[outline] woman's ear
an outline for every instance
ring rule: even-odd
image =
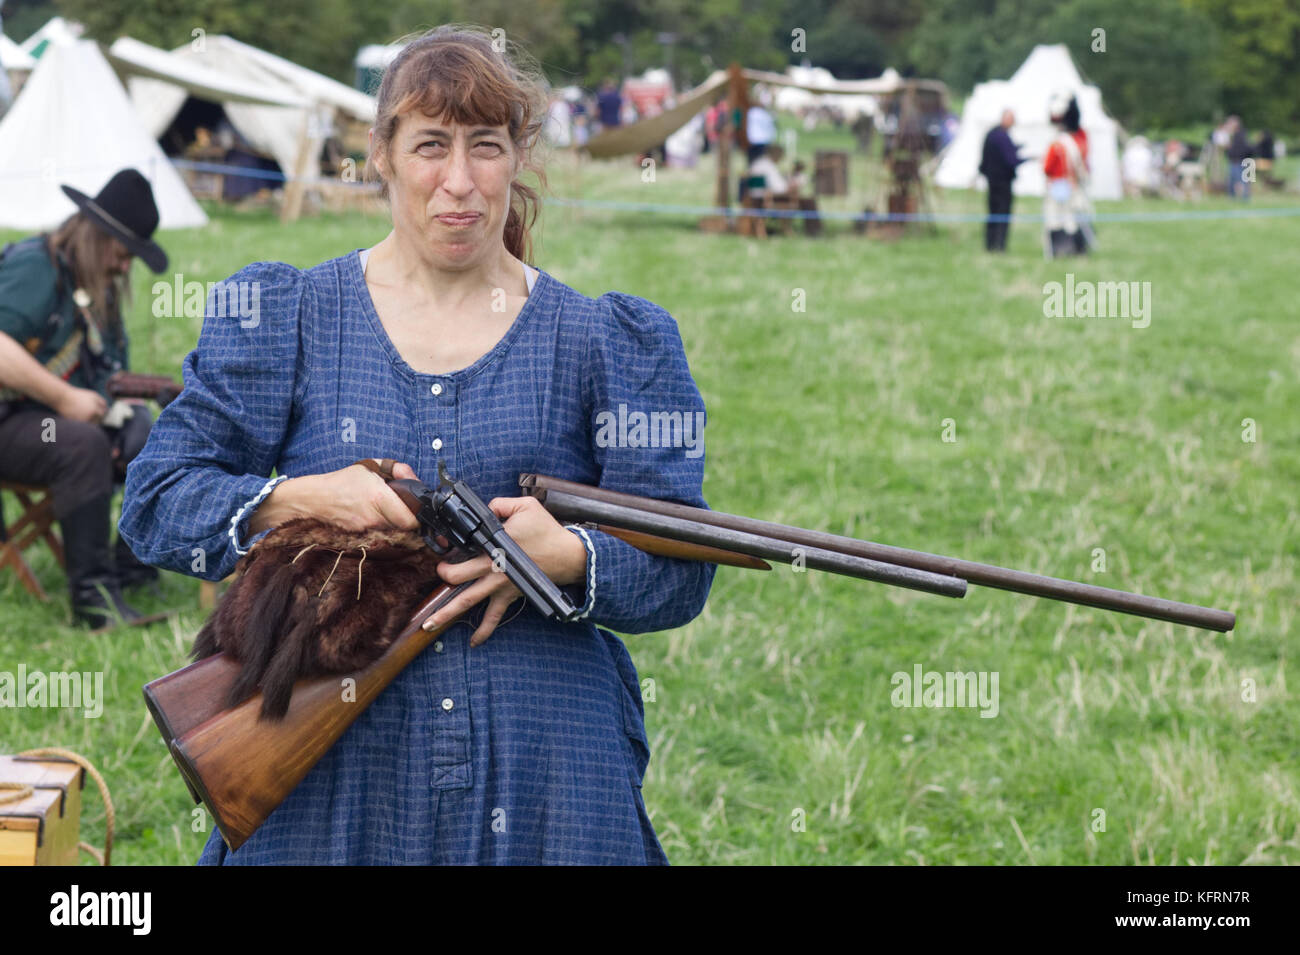
[[[387,170],[384,168],[380,154],[376,153],[374,149],[375,132],[372,126],[368,131],[367,163],[374,163],[374,170],[383,181],[387,182]]]

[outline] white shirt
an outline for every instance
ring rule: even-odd
[[[777,165],[766,154],[761,156],[750,165],[749,170],[750,175],[762,175],[765,180],[765,187],[767,194],[777,194],[786,192],[788,187],[786,179],[781,173]]]
[[[758,106],[751,106],[747,114],[746,134],[750,145],[764,145],[772,143],[776,137],[776,126],[774,118],[768,111]]]

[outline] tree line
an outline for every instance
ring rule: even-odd
[[[1130,130],[1200,124],[1238,112],[1253,127],[1300,131],[1300,0],[948,0],[654,0],[416,0],[274,0],[6,0],[4,10],[7,34],[20,40],[55,13],[83,22],[92,37],[108,42],[122,33],[165,48],[188,43],[194,30],[229,34],[349,83],[354,79],[352,60],[361,44],[390,42],[406,34],[441,23],[470,22],[500,28],[533,56],[553,84],[595,87],[603,77],[639,73],[652,66],[669,66],[678,84],[691,85],[732,61],[778,71],[805,58],[843,78],[874,76],[890,65],[906,75],[938,77],[960,95],[985,79],[1009,77],[1036,43],[1066,42],[1085,77],[1101,87],[1108,109]]]

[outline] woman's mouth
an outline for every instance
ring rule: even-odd
[[[481,217],[481,213],[471,212],[465,213],[454,213],[442,214],[436,217],[440,222],[452,226],[467,226],[473,224]]]

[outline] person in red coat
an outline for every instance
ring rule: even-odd
[[[1045,250],[1053,258],[1071,254],[1083,254],[1095,243],[1090,225],[1091,207],[1086,193],[1088,182],[1088,143],[1085,131],[1081,128],[1079,108],[1076,99],[1068,94],[1056,94],[1048,107],[1052,120],[1060,129],[1045,155],[1044,168],[1047,184],[1044,202]]]

